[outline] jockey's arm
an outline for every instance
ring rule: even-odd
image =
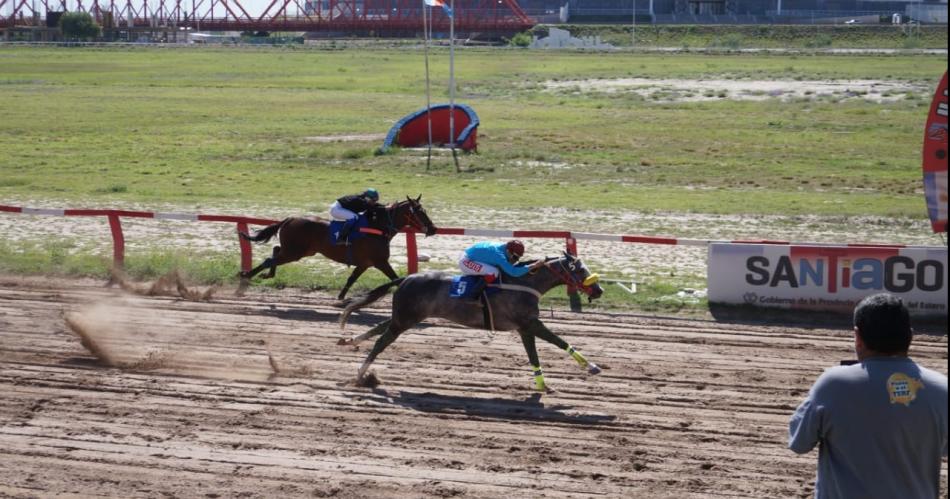
[[[502,258],[497,264],[505,273],[514,277],[521,277],[528,273],[530,270],[534,270],[529,266],[517,266],[512,264],[508,262],[506,258]]]

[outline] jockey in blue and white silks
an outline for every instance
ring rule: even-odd
[[[515,263],[524,255],[524,246],[520,241],[514,240],[506,243],[480,242],[466,249],[460,257],[458,262],[460,270],[466,275],[480,275],[485,276],[485,281],[489,283],[493,282],[499,277],[501,271],[514,277],[520,277],[544,264],[542,260],[530,266],[516,266]]]

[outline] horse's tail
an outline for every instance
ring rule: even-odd
[[[351,313],[376,301],[388,293],[389,289],[402,283],[406,279],[403,277],[391,281],[372,290],[362,297],[348,304],[342,313],[340,320],[341,329],[345,327],[348,318]]]
[[[290,218],[286,218],[280,222],[273,224],[255,232],[255,235],[251,236],[243,232],[239,232],[240,237],[243,239],[254,242],[268,242],[273,236],[277,234],[282,227],[290,220]]]

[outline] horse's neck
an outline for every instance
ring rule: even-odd
[[[527,274],[520,278],[515,279],[513,283],[522,284],[535,289],[543,295],[558,285],[562,284],[561,280],[547,267],[543,267],[533,274]]]
[[[388,208],[384,208],[380,207],[373,212],[373,216],[369,217],[369,225],[374,228],[382,230],[391,238],[396,234],[394,233],[390,233],[390,228],[394,229],[398,232],[399,227],[395,227],[395,219],[394,221],[395,210]]]
[[[387,219],[383,222],[389,225],[393,230],[397,232],[408,223],[403,222],[402,209],[402,205],[397,204],[392,207],[385,210]]]

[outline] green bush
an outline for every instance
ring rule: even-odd
[[[532,36],[526,32],[521,32],[514,35],[509,41],[509,45],[515,47],[519,47],[524,48],[529,46],[532,42]]]
[[[830,47],[833,43],[833,39],[830,35],[826,34],[820,34],[810,38],[805,42],[805,48],[815,48]]]
[[[734,50],[739,49],[743,44],[744,38],[741,34],[735,33],[730,33],[720,38],[718,37],[708,46],[713,47],[724,48]]]
[[[902,46],[906,49],[917,49],[922,47],[923,43],[919,37],[909,37],[904,40]]]
[[[86,40],[95,38],[100,35],[100,27],[94,21],[91,15],[85,12],[66,12],[61,17],[59,21],[59,26],[65,39],[70,40]]]

